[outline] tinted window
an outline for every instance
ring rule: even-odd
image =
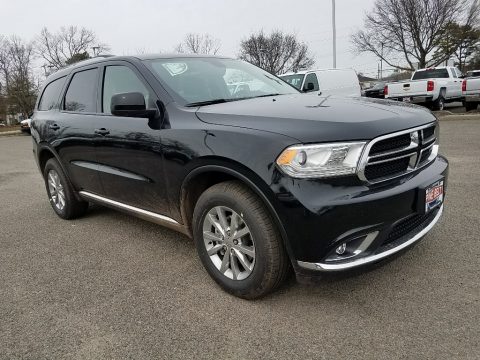
[[[412,79],[413,80],[429,79],[436,78],[449,78],[448,70],[446,68],[443,68],[439,69],[431,69],[420,71],[415,72],[415,73]]]
[[[64,110],[78,112],[96,112],[96,99],[97,77],[97,69],[92,69],[90,70],[82,71],[75,74],[74,75],[65,96]]]
[[[466,77],[480,77],[480,71],[469,71],[466,73]]]
[[[313,84],[313,89],[310,90],[313,91],[318,91],[319,89],[319,85],[318,80],[316,74],[312,73],[311,73],[306,76],[306,77],[304,85],[304,90],[308,90],[308,86],[310,82],[311,83]]]
[[[105,68],[103,91],[103,112],[109,114],[111,113],[110,108],[112,96],[116,94],[135,92],[143,93],[147,107],[153,107],[149,102],[150,101],[149,92],[146,87],[137,76],[133,70],[125,66],[109,66]]]
[[[41,98],[38,106],[38,110],[44,111],[49,110],[56,108],[64,82],[65,78],[60,78],[48,84],[45,88],[43,94]]]

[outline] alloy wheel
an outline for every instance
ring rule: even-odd
[[[210,259],[217,269],[226,277],[233,280],[245,280],[252,272],[255,265],[255,244],[250,230],[242,216],[237,213],[233,210],[224,206],[216,206],[209,211],[206,215],[203,222],[203,238],[206,250]]]
[[[48,172],[48,185],[50,200],[57,209],[61,211],[65,208],[65,192],[59,176],[57,172],[53,169]]]

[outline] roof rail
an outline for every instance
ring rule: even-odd
[[[100,58],[106,58],[116,56],[112,54],[100,54],[102,55],[97,55],[93,57],[89,58],[91,59]],[[87,58],[86,60],[88,60]]]

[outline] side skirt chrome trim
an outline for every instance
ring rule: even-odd
[[[104,197],[85,191],[80,191],[79,194],[83,199],[122,211],[133,215],[148,221],[150,221],[171,229],[182,233],[188,236],[190,236],[189,232],[185,226],[170,218],[166,216],[132,206],[113,200]]]
[[[368,256],[344,263],[339,264],[323,263],[316,263],[297,261],[298,266],[306,269],[320,271],[339,271],[353,268],[370,263],[378,261],[391,255],[409,246],[418,241],[428,233],[439,220],[443,212],[443,204],[430,224],[417,234],[407,241],[391,249],[375,255]]]

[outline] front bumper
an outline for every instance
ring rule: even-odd
[[[422,226],[418,232],[413,231],[412,233],[405,236],[404,238],[398,239],[393,247],[387,248],[382,247],[374,253],[370,255],[353,259],[349,261],[337,263],[317,263],[297,261],[298,266],[304,269],[320,271],[339,271],[351,269],[371,263],[375,263],[396,253],[412,245],[420,240],[430,231],[440,218],[443,212],[443,204],[441,207],[437,209],[432,221]]]
[[[305,180],[282,177],[277,185],[277,213],[283,225],[287,238],[287,246],[296,270],[315,271],[337,271],[349,269],[378,261],[404,249],[417,242],[430,231],[440,218],[443,211],[443,205],[425,213],[425,189],[439,180],[443,181],[446,192],[448,177],[448,161],[439,155],[433,162],[416,172],[397,179],[374,185],[363,184],[358,179],[348,178],[340,178],[327,180]],[[332,259],[336,248],[343,243],[359,245],[360,251],[349,257]]]

